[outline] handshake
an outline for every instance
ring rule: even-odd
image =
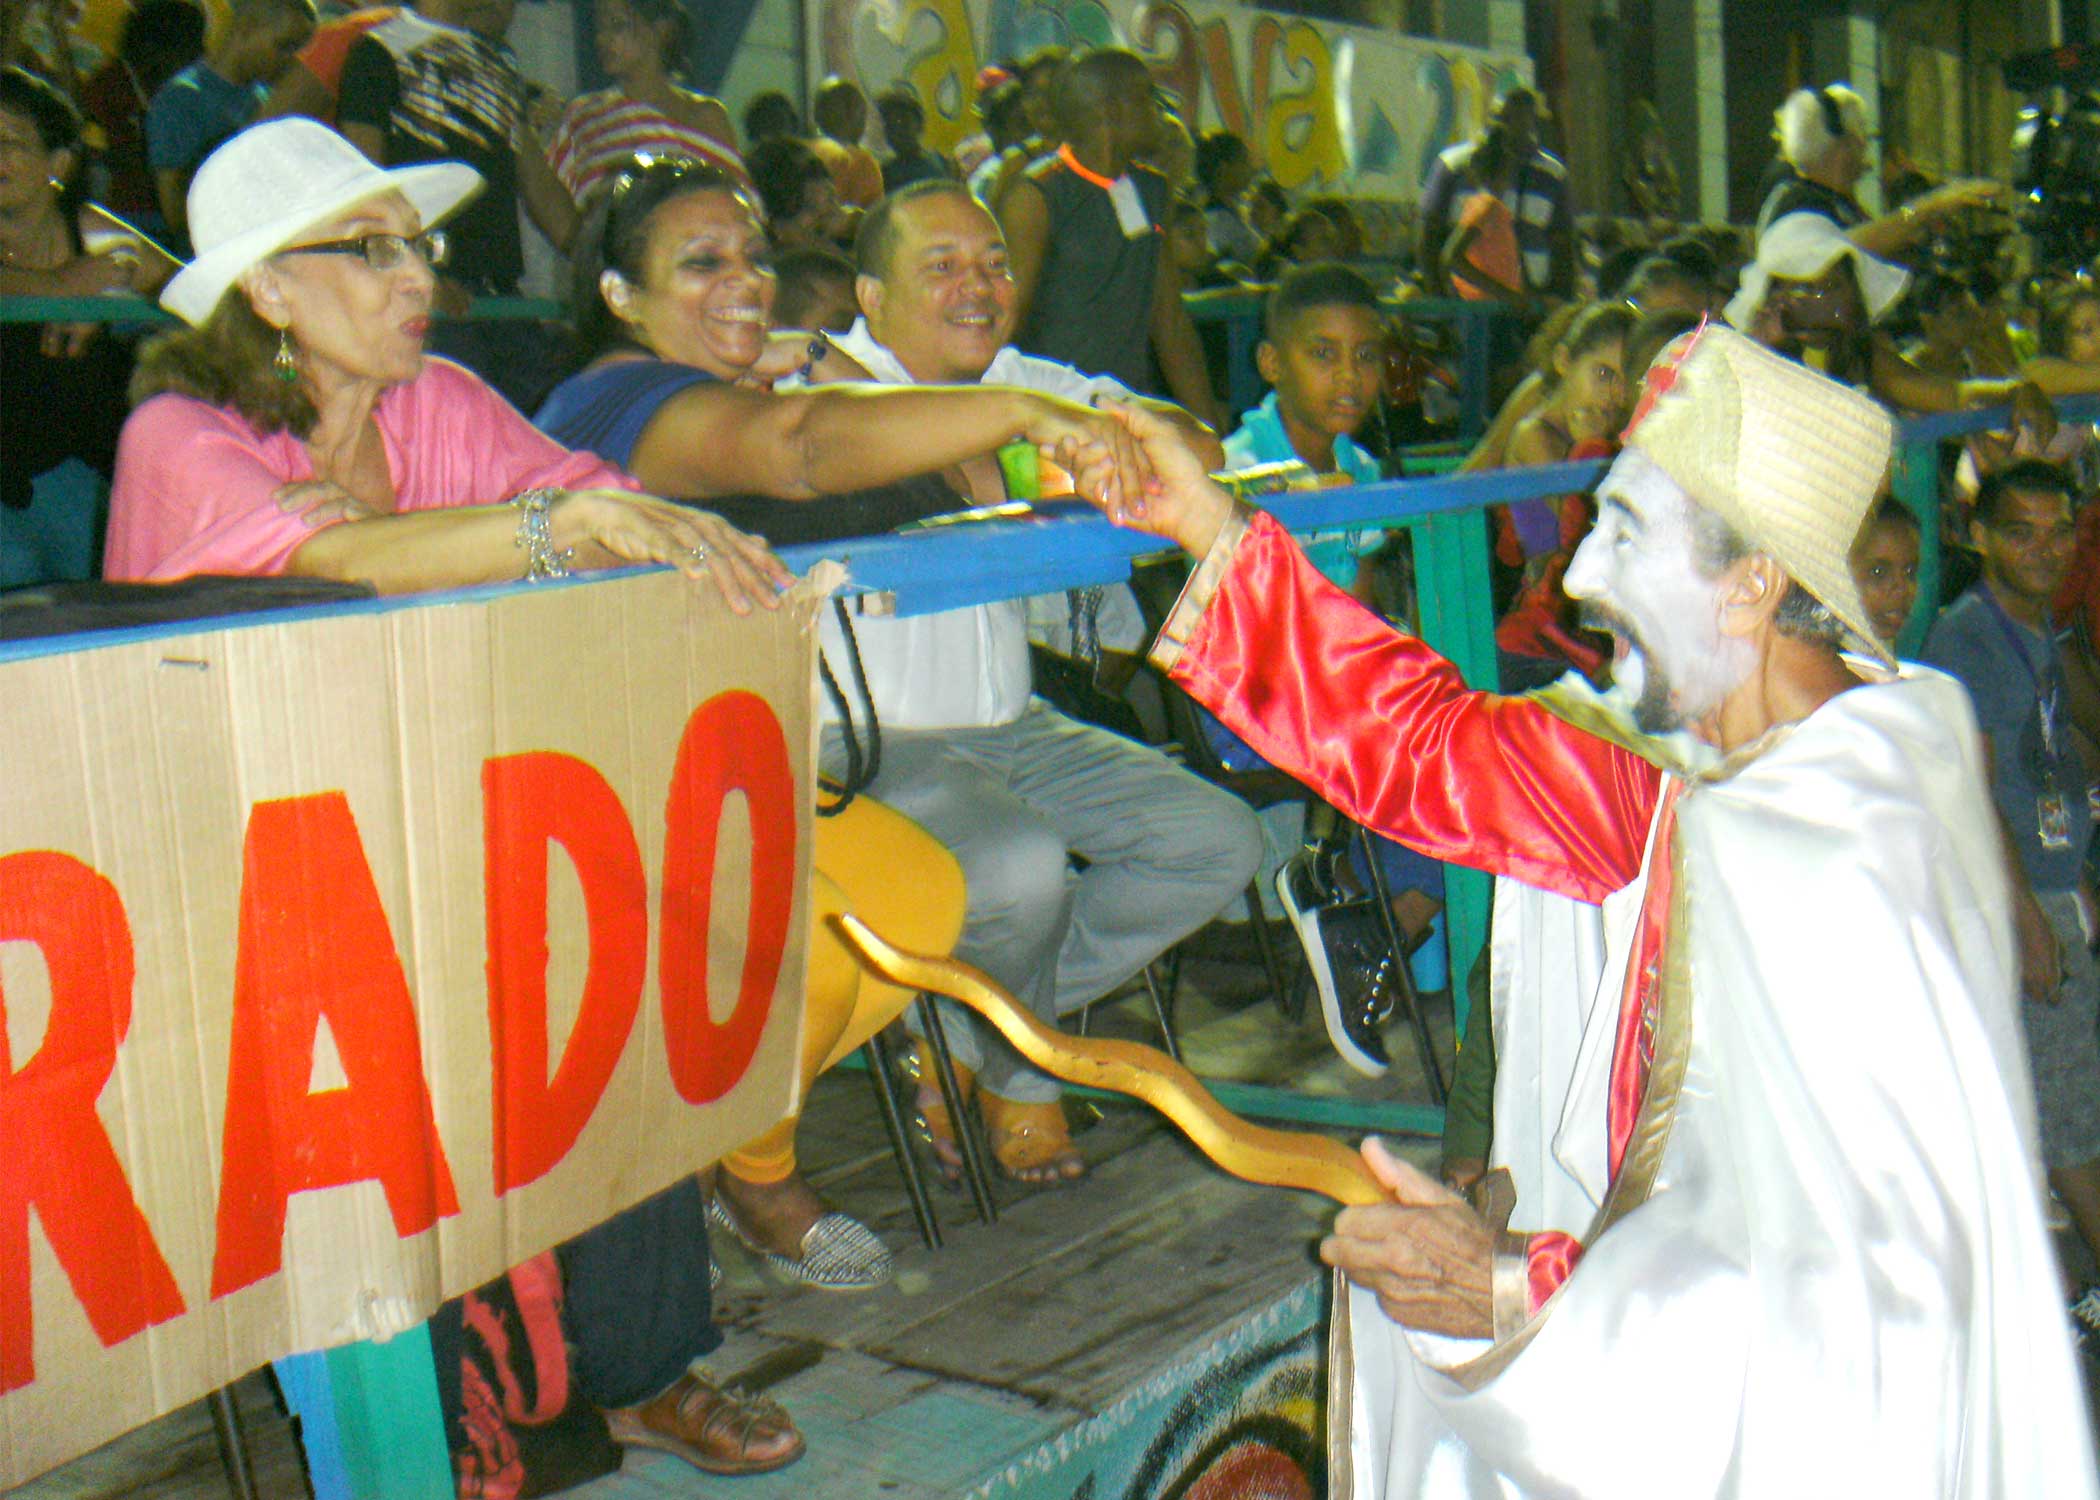
[[[1022,434],[1045,457],[1071,473],[1078,496],[1100,509],[1113,523],[1171,540],[1200,558],[1207,551],[1230,516],[1232,497],[1212,480],[1186,435],[1167,419],[1139,405],[1103,397],[1093,409],[1053,398],[1043,398],[1040,412]]]

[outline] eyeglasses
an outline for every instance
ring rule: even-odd
[[[432,268],[443,265],[447,259],[448,243],[446,231],[434,229],[415,236],[405,236],[393,233],[377,233],[339,240],[287,247],[278,254],[331,254],[360,256],[374,272],[385,272],[399,268],[411,254]]]

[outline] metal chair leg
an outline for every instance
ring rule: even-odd
[[[1279,960],[1269,933],[1257,883],[1250,881],[1244,896],[1249,919],[1270,985],[1272,998],[1286,1018],[1294,1024],[1300,1019],[1302,1011],[1296,991],[1286,988]]]
[[[232,1386],[226,1386],[211,1392],[207,1400],[229,1493],[237,1500],[258,1500],[258,1491],[245,1444],[242,1421],[233,1397]]]
[[[1162,993],[1162,988],[1155,976],[1151,965],[1147,965],[1140,972],[1146,992],[1162,1035],[1164,1051],[1177,1062],[1182,1060],[1181,1051],[1175,1034],[1169,1002]]]
[[[916,1001],[924,1033],[935,1060],[938,1083],[951,1118],[971,1195],[981,1222],[989,1224],[997,1221],[997,1211],[983,1154],[956,1076],[939,1009],[931,996],[921,994]]]
[[[1433,1037],[1413,982],[1407,949],[1392,912],[1390,892],[1369,831],[1358,825],[1358,834],[1371,881],[1377,911],[1395,959],[1395,977],[1408,1013],[1420,1062],[1429,1085],[1434,1104],[1441,1109],[1447,1102],[1447,1087],[1435,1052]]]
[[[863,1049],[885,1128],[899,1169],[904,1178],[907,1194],[924,1243],[929,1250],[940,1249],[942,1242],[938,1222],[927,1193],[918,1160],[907,1131],[897,1097],[887,1046],[879,1031],[870,1037]]]

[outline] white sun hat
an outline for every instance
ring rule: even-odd
[[[164,286],[160,304],[194,326],[206,322],[227,290],[244,271],[302,237],[309,230],[363,202],[391,190],[404,195],[428,229],[480,191],[484,182],[476,170],[461,163],[435,163],[382,170],[337,132],[304,117],[287,117],[252,126],[229,139],[208,157],[194,177],[187,194],[188,223],[196,256]]]
[[[1850,256],[1869,321],[1879,321],[1904,293],[1912,280],[1909,272],[1860,248],[1832,218],[1817,212],[1802,210],[1781,216],[1759,234],[1755,260],[1743,270],[1740,288],[1725,310],[1726,319],[1737,328],[1746,328],[1761,306],[1772,279],[1812,280],[1823,275],[1840,256]]]
[[[1718,516],[1829,609],[1857,640],[1853,645],[1892,665],[1893,660],[1872,629],[1848,561],[1863,520],[1875,504],[1891,459],[1895,422],[1878,402],[1718,324],[1705,324],[1668,346],[1652,365],[1622,445],[1647,455],[1697,504]]]

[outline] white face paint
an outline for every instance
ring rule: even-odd
[[[1661,733],[1689,726],[1715,708],[1747,675],[1755,660],[1750,644],[1720,632],[1720,581],[1702,573],[1692,523],[1691,499],[1657,464],[1630,448],[1619,456],[1598,488],[1599,519],[1570,562],[1563,587],[1581,605],[1584,624],[1611,632],[1615,643],[1613,679],[1636,699],[1635,722],[1646,732]]]

